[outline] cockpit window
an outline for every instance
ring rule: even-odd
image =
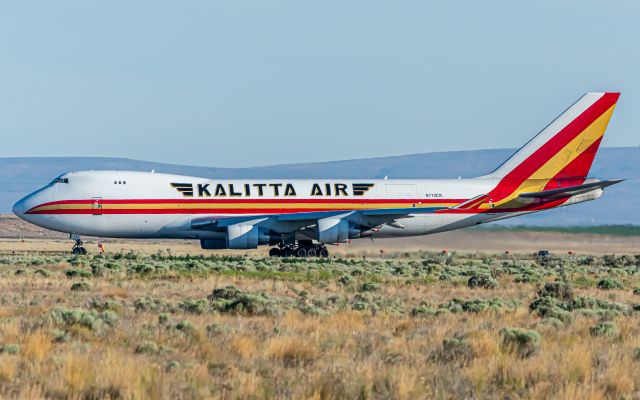
[[[49,184],[65,183],[67,184],[69,183],[68,178],[63,178],[59,177],[55,179]]]

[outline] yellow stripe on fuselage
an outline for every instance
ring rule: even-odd
[[[458,203],[355,203],[309,203],[305,202],[297,203],[213,203],[208,202],[206,203],[190,202],[192,203],[121,203],[115,204],[103,203],[101,208],[104,210],[115,209],[182,209],[227,209],[231,210],[242,209],[307,209],[311,210],[350,209],[367,209],[404,208],[451,207]],[[60,210],[84,210],[93,208],[92,204],[87,203],[83,204],[55,204],[36,207],[33,212],[42,212]]]

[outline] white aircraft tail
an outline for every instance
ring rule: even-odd
[[[618,99],[620,93],[587,93],[582,97],[501,165],[495,171],[482,178],[499,178],[508,180],[523,181],[527,179],[542,179],[583,178],[587,176],[590,168]]]

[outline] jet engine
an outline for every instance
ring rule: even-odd
[[[253,225],[245,224],[236,224],[234,225],[230,225],[227,229],[227,246],[231,249],[253,249],[258,247],[258,245],[267,245],[271,243],[271,238],[268,234],[268,230]]]
[[[226,239],[222,238],[220,239],[202,239],[200,240],[201,248],[209,250],[226,249],[228,248]]]
[[[350,239],[362,237],[363,231],[360,227],[340,218],[325,218],[317,220],[317,234],[316,238],[318,242],[325,243],[342,243],[347,241]]]
[[[218,239],[205,239],[201,240],[201,247],[204,249],[254,249],[261,245],[273,245],[277,243],[277,238],[270,235],[267,229],[248,224],[235,224],[227,227],[226,237]]]

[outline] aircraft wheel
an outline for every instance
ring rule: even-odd
[[[271,248],[269,252],[269,256],[272,257],[281,257],[282,255],[282,253],[280,249],[278,248]]]
[[[298,247],[300,248],[296,249],[295,254],[297,257],[306,257],[307,255],[307,250],[303,247]]]
[[[315,248],[311,248],[307,249],[307,257],[316,257],[316,252]]]
[[[282,251],[282,256],[287,257],[292,257],[293,255],[293,250],[289,247],[285,247]]]
[[[77,255],[86,255],[86,253],[87,253],[85,248],[80,246],[79,246],[72,248],[72,254]]]
[[[319,256],[324,258],[329,257],[329,253],[327,249],[325,248],[321,248],[319,252]]]

